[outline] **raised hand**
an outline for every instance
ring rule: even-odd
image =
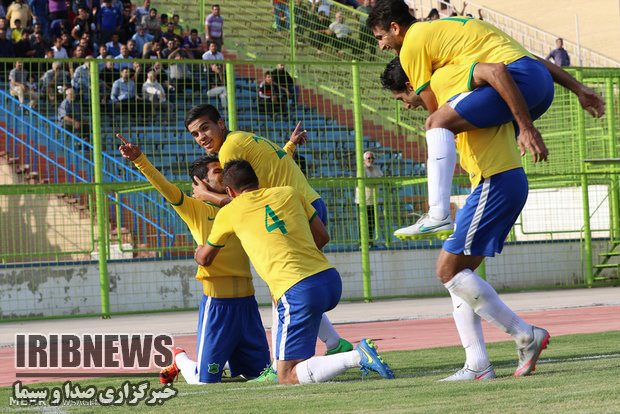
[[[133,162],[142,154],[139,147],[132,144],[120,134],[115,134],[123,143],[123,145],[119,146],[119,150],[122,156],[128,160]]]
[[[290,141],[297,145],[303,145],[307,140],[307,130],[299,131],[301,125],[301,121],[299,121],[295,129],[292,133],[290,137]]]

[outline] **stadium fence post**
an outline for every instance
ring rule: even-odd
[[[618,173],[611,174],[610,193],[610,202],[611,224],[610,228],[611,232],[610,236],[611,240],[615,242],[620,239],[620,195]],[[615,100],[607,98],[606,104],[608,113],[607,119],[608,127],[608,138],[609,158],[618,158],[615,116]],[[614,97],[614,85],[611,77],[607,77],[605,81],[605,96],[610,97]],[[617,83],[618,78],[615,78]]]
[[[295,23],[295,14],[294,10],[295,6],[295,0],[289,0],[289,17],[290,21],[289,22],[290,44],[290,59],[292,63],[291,72],[295,77],[295,70],[294,63],[296,59],[296,42],[294,25]]]
[[[583,211],[584,224],[583,228],[585,245],[584,257],[586,270],[587,284],[590,288],[593,284],[594,278],[593,272],[592,249],[592,239],[590,221],[589,196],[588,193],[588,178],[586,172],[586,166],[584,162],[580,163],[582,195]],[[581,160],[587,159],[587,149],[584,112],[578,108],[576,112],[577,114],[577,133],[579,145],[579,156]],[[580,68],[575,74],[578,81],[583,83],[583,72]],[[579,105],[574,96],[571,100],[573,105]]]
[[[362,261],[363,283],[364,301],[370,301],[371,297],[370,271],[369,254],[369,241],[368,218],[365,193],[366,183],[365,177],[363,156],[364,152],[363,139],[362,105],[361,102],[360,71],[357,61],[352,61],[352,68],[353,100],[355,138],[356,164],[357,188],[358,189],[360,238]]]
[[[229,130],[233,131],[237,130],[237,111],[236,107],[235,84],[235,72],[233,63],[228,62],[226,65],[226,75],[227,97],[227,112],[228,124]]]
[[[89,66],[91,79],[90,79],[92,126],[92,131],[94,152],[93,156],[95,166],[94,171],[95,183],[97,184],[95,192],[96,200],[97,234],[97,241],[99,253],[99,265],[100,287],[102,318],[110,318],[109,291],[109,281],[107,263],[107,242],[106,196],[103,189],[103,166],[100,111],[99,77],[98,72],[98,64],[92,61]]]

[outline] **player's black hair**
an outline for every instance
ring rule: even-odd
[[[391,61],[387,65],[385,69],[380,78],[383,88],[395,92],[402,92],[407,90],[406,84],[409,80],[402,67],[398,56]]]
[[[219,162],[218,156],[213,155],[206,155],[200,157],[192,162],[187,170],[192,181],[192,183],[197,184],[193,177],[198,177],[199,179],[203,179],[207,177],[208,173],[208,165],[213,162]]]
[[[229,187],[236,191],[243,191],[247,189],[251,189],[258,188],[259,182],[257,177],[251,165],[248,161],[240,159],[232,160],[226,163],[223,170],[223,182],[226,187]]]
[[[187,130],[190,123],[201,117],[206,115],[211,121],[216,122],[221,118],[219,111],[213,105],[207,104],[201,104],[193,107],[189,110],[185,118],[184,124]]]
[[[366,21],[366,26],[371,30],[376,27],[386,31],[389,29],[391,22],[396,22],[401,26],[406,28],[417,21],[409,12],[409,8],[404,0],[378,0],[372,9]]]
[[[427,20],[431,20],[431,18],[435,17],[439,18],[440,17],[439,12],[436,8],[432,8],[427,17]]]

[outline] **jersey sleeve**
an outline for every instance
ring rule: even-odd
[[[213,226],[206,243],[214,247],[220,248],[225,246],[226,241],[234,232],[229,216],[229,211],[230,209],[226,207],[222,208],[216,217]]]
[[[289,140],[285,145],[283,148],[286,153],[292,157],[296,149],[296,144]]]
[[[417,95],[430,84],[432,73],[432,61],[427,49],[428,45],[424,39],[420,39],[417,32],[415,36],[408,33],[403,44],[400,54],[400,58],[401,64],[408,78]],[[412,26],[410,30],[415,29]]]

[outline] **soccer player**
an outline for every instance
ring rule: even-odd
[[[305,131],[299,131],[299,123],[293,133],[290,140],[283,149],[271,141],[248,132],[228,130],[224,121],[215,107],[207,104],[201,104],[190,109],[185,120],[185,126],[198,144],[209,154],[217,152],[222,165],[233,159],[244,159],[250,163],[259,178],[260,188],[266,188],[289,185],[297,189],[313,206],[325,226],[327,222],[327,209],[324,202],[319,195],[311,186],[292,157],[295,150],[295,142],[304,142]],[[333,327],[328,318],[324,314],[319,330],[319,338],[325,343],[328,354],[353,350],[352,344],[341,338]],[[194,197],[207,201],[213,202],[221,206],[229,202],[230,198],[204,190],[200,185],[194,185]]]
[[[509,36],[493,26],[481,20],[464,17],[453,17],[427,22],[417,22],[408,12],[407,5],[401,0],[378,0],[366,22],[383,50],[392,48],[398,55],[415,93],[419,95],[430,113],[426,123],[426,135],[428,150],[427,172],[428,176],[429,211],[416,224],[396,231],[396,236],[426,237],[437,232],[452,230],[453,226],[449,203],[451,184],[456,158],[453,142],[456,133],[514,122],[518,129],[518,140],[522,156],[528,150],[533,154],[534,162],[547,160],[548,151],[539,132],[531,122],[546,111],[553,99],[555,81],[576,93],[582,105],[594,115],[595,110],[600,117],[604,112],[604,101],[593,91],[577,82],[569,75],[543,59],[536,58]],[[436,70],[449,65],[465,65],[471,70],[457,72],[458,78],[446,79],[460,94],[457,98],[451,99],[440,105],[429,87],[430,78]],[[486,85],[474,89],[470,83],[471,74],[479,63],[486,63],[489,74]]]
[[[511,122],[498,127],[471,130],[457,135],[457,146],[459,150],[461,166],[468,172],[474,189],[462,209],[457,212],[455,233],[445,241],[436,266],[437,276],[450,293],[453,303],[453,315],[458,332],[466,352],[466,364],[457,373],[445,379],[449,381],[486,379],[495,378],[495,372],[487,356],[481,324],[482,317],[514,338],[518,349],[519,361],[515,376],[528,375],[534,368],[540,354],[547,346],[550,335],[546,330],[528,324],[505,305],[491,286],[474,272],[485,257],[492,257],[503,250],[503,243],[519,215],[527,198],[528,186],[518,147],[515,142],[515,130]],[[387,89],[408,108],[425,107],[425,103],[415,92],[396,57],[387,67],[381,78],[383,87]],[[450,65],[439,69],[431,76],[430,85],[440,105],[455,94],[445,79],[460,75],[458,71],[470,71],[466,66]],[[481,82],[473,71],[472,82]]]
[[[278,362],[277,381],[282,384],[313,383],[327,381],[349,369],[358,367],[366,373],[369,369],[377,372],[387,379],[394,378],[393,372],[377,353],[373,342],[363,338],[355,350],[326,356],[314,357],[316,339],[323,313],[333,309],[339,301],[342,289],[340,274],[327,260],[320,250],[329,240],[329,235],[316,210],[299,191],[290,186],[263,188],[259,189],[259,180],[248,160],[237,159],[224,164],[223,179],[227,192],[234,200],[221,209],[205,245],[197,248],[195,258],[200,265],[209,266],[234,234],[238,237],[258,273],[268,285],[277,306],[278,318],[276,342],[272,345],[275,349]]]
[[[179,370],[189,384],[215,383],[220,382],[224,365],[228,361],[232,376],[241,375],[252,378],[258,377],[263,369],[270,364],[269,348],[255,298],[248,256],[243,249],[238,238],[231,237],[226,247],[210,267],[199,266],[195,277],[203,283],[204,294],[199,307],[197,338],[197,362],[192,361],[181,348],[175,348],[175,362],[160,372],[160,382],[169,384],[178,376]],[[186,223],[198,245],[204,244],[212,230],[214,219],[221,209],[217,206],[188,197],[178,188],[165,179],[141,152],[140,148],[130,143],[122,135],[117,135],[124,143],[118,148],[123,157],[134,163],[149,181],[167,200]],[[189,170],[192,180],[201,180],[214,191],[224,192],[221,176],[221,165],[215,156],[203,156],[192,163]]]

